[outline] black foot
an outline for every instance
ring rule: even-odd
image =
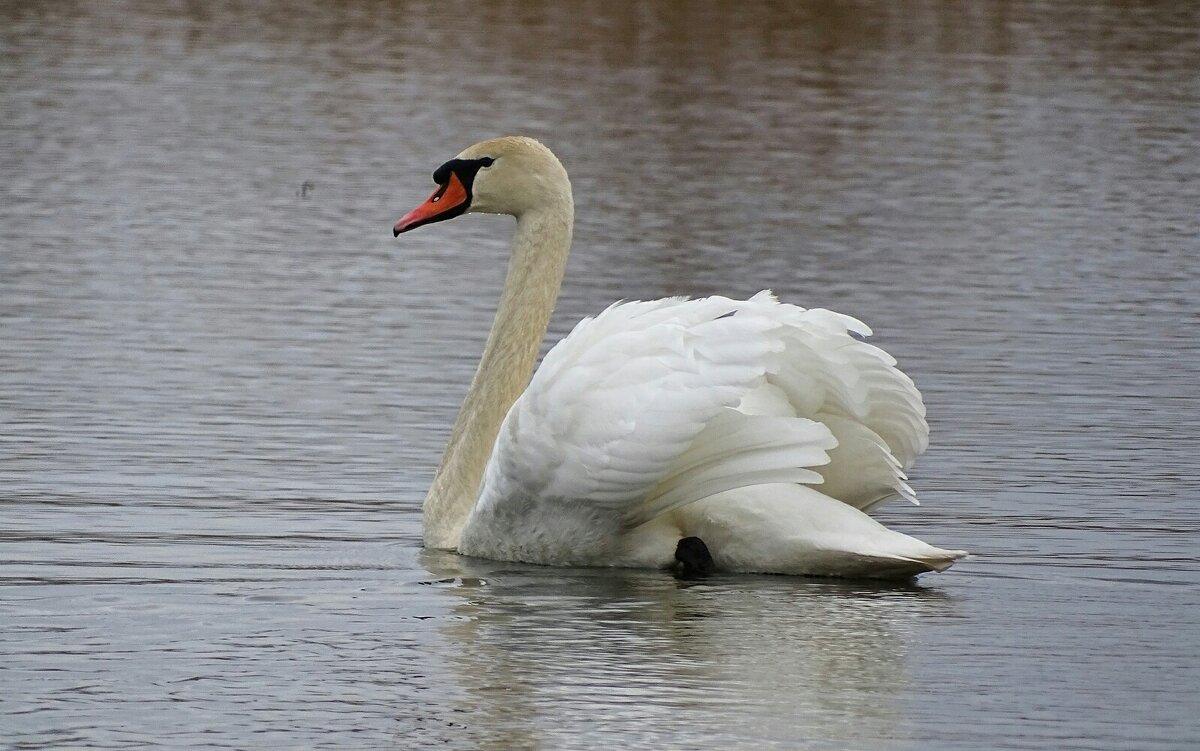
[[[712,557],[706,545],[701,538],[695,536],[679,539],[675,553],[676,564],[673,569],[679,578],[694,578],[706,576],[715,572],[715,565]]]

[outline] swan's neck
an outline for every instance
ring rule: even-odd
[[[527,212],[518,218],[513,250],[495,319],[477,370],[459,412],[440,465],[423,506],[424,543],[428,547],[457,550],[464,525],[476,501],[483,475],[502,421],[510,407],[528,385],[561,285],[571,241],[573,210],[569,198],[556,208]]]

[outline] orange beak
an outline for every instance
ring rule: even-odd
[[[469,199],[468,193],[455,172],[451,172],[447,183],[438,188],[427,200],[400,219],[394,226],[394,236],[426,224],[455,217],[465,212]]]

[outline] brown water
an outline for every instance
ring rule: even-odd
[[[12,748],[418,748],[1185,749],[1200,737],[1200,556],[1196,456],[1200,449],[1200,6],[1187,3],[562,3],[230,3],[0,3],[0,744]],[[576,245],[552,336],[615,299],[775,289],[787,301],[845,311],[865,319],[927,394],[934,444],[913,476],[926,505],[884,510],[885,522],[938,544],[975,551],[950,572],[904,587],[767,577],[720,577],[694,584],[654,572],[558,570],[474,561],[420,551],[419,503],[474,365],[500,285],[510,221],[474,216],[392,241],[391,223],[429,192],[429,172],[475,140],[511,131],[544,138],[569,166],[578,202]]]

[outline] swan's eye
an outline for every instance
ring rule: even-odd
[[[487,168],[493,165],[496,159],[489,157],[484,157],[479,160],[479,162],[482,168]]]

